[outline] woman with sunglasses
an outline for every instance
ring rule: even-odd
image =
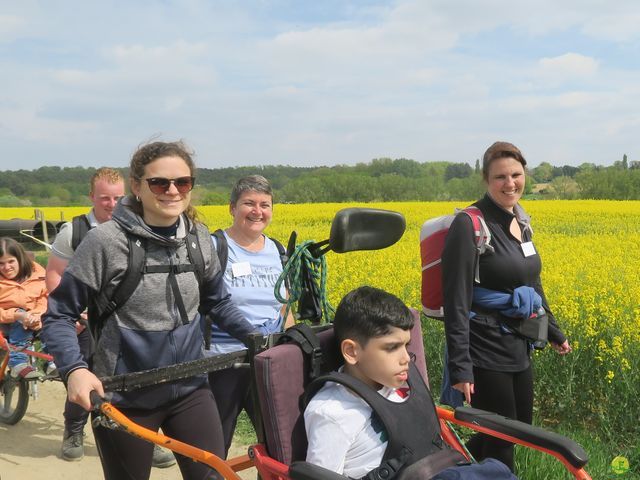
[[[60,285],[50,297],[49,309],[45,316],[44,331],[62,377],[66,381],[69,399],[87,409],[91,408],[89,395],[93,389],[103,397],[104,393],[99,377],[139,371],[181,363],[202,358],[204,353],[200,314],[214,317],[222,329],[241,341],[255,329],[231,302],[223,282],[219,264],[207,228],[196,220],[196,213],[191,203],[195,167],[187,147],[182,143],[155,142],[140,147],[133,155],[130,167],[130,184],[132,195],[124,198],[115,209],[112,220],[92,229],[79,247],[64,274]],[[208,386],[206,373],[189,379],[170,382],[129,392],[114,392],[111,402],[133,421],[156,432],[160,426],[167,435],[220,456],[225,455],[220,421],[214,398]],[[101,312],[127,271],[130,236],[145,248],[145,272],[129,299],[99,325],[90,325],[97,334],[97,346],[90,371],[80,354],[76,339],[74,321],[89,303]],[[153,445],[123,432],[96,425],[93,429],[106,480],[149,479]],[[177,454],[178,463],[184,479],[216,478],[216,471]],[[204,272],[191,268],[189,250],[197,240],[204,262]],[[196,238],[187,245],[185,239],[194,234]]]

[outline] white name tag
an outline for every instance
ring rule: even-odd
[[[240,262],[232,264],[232,271],[233,277],[238,277],[250,275],[252,274],[251,266],[249,262]]]
[[[532,242],[530,240],[529,242],[525,242],[521,244],[521,246],[524,256],[527,257],[537,254],[534,246]]]

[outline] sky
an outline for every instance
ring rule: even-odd
[[[555,165],[612,164],[627,154],[630,161],[640,159],[640,3],[635,0],[602,1],[590,0],[405,0],[392,1],[306,0],[225,0],[101,0],[0,0],[0,144],[3,152],[0,170],[34,169],[44,166],[127,166],[135,147],[150,140],[184,140],[196,153],[196,165],[209,168],[271,164],[310,166],[360,163],[383,157],[473,163],[494,140],[510,141],[521,148],[531,167],[545,161]]]

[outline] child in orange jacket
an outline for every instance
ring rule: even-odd
[[[47,291],[45,283],[45,269],[31,260],[22,246],[13,239],[6,237],[1,237],[0,245],[0,326],[12,345],[23,346],[33,337],[33,332],[38,330],[42,327],[41,316],[47,309]],[[43,375],[27,363],[27,355],[21,352],[10,352],[9,365],[12,377],[35,378]]]

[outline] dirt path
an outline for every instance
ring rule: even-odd
[[[0,424],[0,480],[44,479],[49,480],[90,480],[102,478],[102,471],[91,428],[85,428],[85,456],[80,462],[67,462],[60,458],[61,441],[64,427],[62,415],[65,393],[63,385],[58,382],[46,382],[39,386],[39,396],[37,400],[30,399],[29,407],[25,416],[17,425],[11,426]],[[178,466],[162,469],[152,468],[151,480],[170,480],[182,478]],[[242,477],[248,480],[256,479],[255,468],[241,473]],[[246,454],[246,447],[232,447],[231,456]]]

